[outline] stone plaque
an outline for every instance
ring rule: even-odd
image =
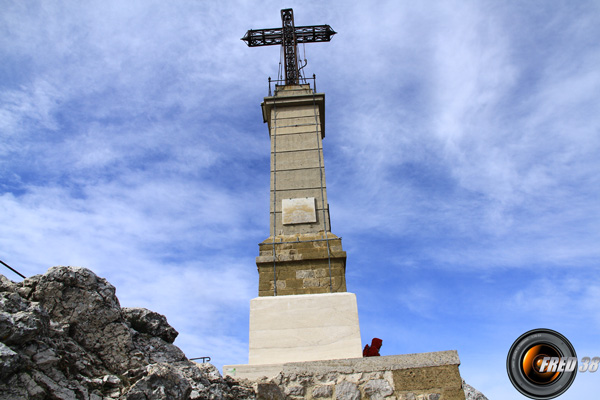
[[[282,201],[282,223],[285,225],[308,223],[312,223],[316,222],[316,214],[315,197],[308,197],[306,198],[284,199]]]

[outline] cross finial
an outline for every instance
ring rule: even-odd
[[[241,40],[245,41],[249,47],[272,45],[282,45],[284,53],[285,77],[285,81],[286,85],[299,84],[300,73],[299,72],[297,54],[297,43],[324,42],[328,42],[336,32],[328,25],[323,25],[294,27],[293,9],[281,9],[282,28],[261,29],[255,30],[249,30]]]

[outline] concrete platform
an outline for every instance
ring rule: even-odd
[[[310,361],[362,357],[362,350],[356,296],[351,292],[336,293],[280,296],[274,297],[258,297],[251,300],[250,308],[249,365],[281,364],[279,363]]]

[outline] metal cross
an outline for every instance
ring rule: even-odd
[[[294,27],[293,9],[281,9],[282,28],[263,29],[255,30],[249,30],[241,40],[245,41],[249,47],[273,45],[277,45],[281,44],[283,46],[285,62],[285,81],[286,85],[299,84],[300,75],[299,71],[297,55],[297,43],[324,42],[328,42],[336,32],[328,25],[323,25]]]

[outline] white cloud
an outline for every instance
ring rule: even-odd
[[[307,45],[308,74],[317,73],[317,88],[327,94],[327,136],[324,142],[332,226],[354,258],[349,258],[348,280],[388,321],[360,316],[366,333],[386,324],[398,328],[413,348],[429,348],[427,332],[437,332],[443,324],[446,340],[461,343],[466,327],[440,320],[454,313],[438,309],[438,290],[463,294],[464,285],[505,288],[494,293],[503,299],[476,294],[456,299],[456,308],[479,309],[466,324],[474,330],[506,323],[515,331],[521,328],[518,318],[543,304],[526,302],[526,294],[535,285],[562,312],[574,307],[573,323],[597,314],[583,300],[597,298],[595,281],[581,271],[598,268],[598,140],[597,92],[600,84],[597,5],[586,3],[564,6],[553,1],[535,5],[486,2],[344,3],[292,2],[298,24],[330,24],[339,34],[329,43]],[[212,355],[218,362],[246,362],[247,299],[256,292],[255,245],[268,235],[268,137],[258,105],[267,92],[267,76],[276,77],[279,48],[248,48],[239,40],[248,28],[278,27],[280,2],[184,2],[107,2],[101,3],[7,4],[0,18],[5,33],[0,37],[0,237],[1,259],[27,274],[40,273],[56,263],[87,266],[114,283],[124,304],[163,311],[181,334],[178,340],[189,356]],[[565,307],[558,282],[540,278],[530,285],[512,282],[516,276],[541,266],[548,271],[569,271],[579,288],[567,287]],[[495,320],[500,300],[511,298],[516,319]],[[407,296],[378,306],[375,293],[403,293]],[[407,319],[423,311],[432,316],[406,323],[394,315],[400,307]],[[474,341],[460,350],[472,356],[483,342]],[[448,279],[448,271],[464,274],[465,283]],[[386,343],[399,352],[390,327]],[[477,274],[490,274],[492,282],[484,282]]]
[[[511,300],[510,304],[511,308],[522,313],[527,313],[532,316],[532,320],[538,319],[547,320],[555,319],[564,323],[575,321],[586,320],[587,329],[600,330],[600,313],[595,305],[600,301],[600,284],[594,279],[583,279],[579,278],[554,279],[543,277],[534,280],[516,293]]]

